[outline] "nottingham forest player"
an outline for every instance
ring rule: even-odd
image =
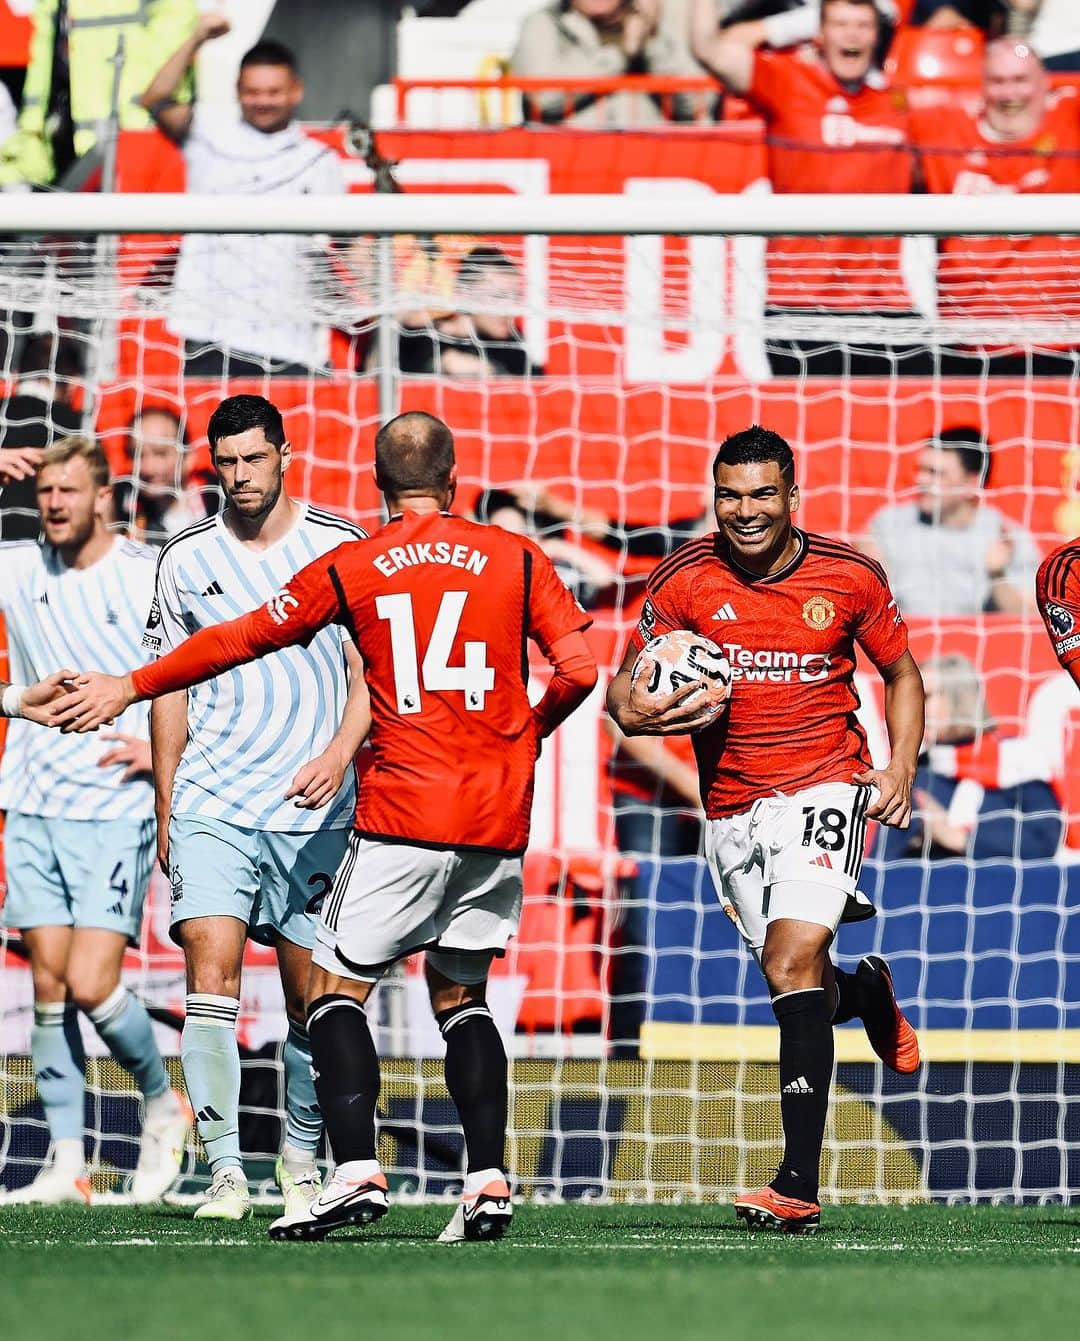
[[[802,1232],[819,1224],[818,1175],[834,1055],[832,1025],[860,1016],[877,1055],[896,1072],[911,1073],[919,1065],[918,1039],[896,1005],[888,966],[879,956],[866,956],[852,974],[832,964],[828,953],[839,923],[871,916],[874,909],[857,889],[867,818],[904,829],[910,821],[912,784],[923,730],[923,685],[907,645],[906,629],[880,565],[842,543],[794,528],[792,517],[800,501],[791,448],[777,433],[754,426],[723,443],[714,462],[716,532],[685,544],[653,572],[638,629],[608,693],[608,709],[625,734],[672,734],[695,730],[694,743],[708,824],[706,852],[720,899],[766,977],[780,1031],[780,1080],[785,1149],[779,1170],[769,1187],[736,1199],[736,1211],[751,1226]],[[733,689],[727,712],[713,723],[692,700],[698,686],[687,686],[651,708],[630,678],[637,655],[651,638],[678,628],[706,634],[722,646],[733,667]],[[855,643],[863,648],[883,678],[891,761],[882,770],[871,767],[864,733],[856,720]]]

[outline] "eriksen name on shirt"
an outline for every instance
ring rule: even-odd
[[[373,559],[374,566],[386,577],[391,577],[402,569],[424,563],[446,565],[462,568],[477,575],[482,574],[490,556],[476,549],[460,543],[452,545],[442,540],[429,543],[408,543],[390,548]]]

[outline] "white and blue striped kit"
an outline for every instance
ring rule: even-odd
[[[118,536],[105,558],[83,569],[69,568],[54,549],[32,541],[0,543],[0,605],[6,621],[11,681],[29,684],[65,667],[123,675],[146,659],[140,648],[143,625],[153,597],[155,551]],[[99,733],[63,735],[22,720],[11,721],[0,769],[0,809],[57,820],[140,820],[153,816],[153,790],[148,780],[122,781],[125,765],[100,768],[97,761],[115,746]],[[128,708],[108,731],[148,737],[148,703],[138,703]]]
[[[189,690],[189,739],[176,774],[172,803],[172,816],[198,816],[267,832],[300,833],[352,825],[356,786],[350,771],[330,807],[311,812],[284,798],[299,767],[326,749],[340,722],[347,694],[342,629],[334,624],[320,631],[307,647],[293,646],[236,668]],[[200,629],[234,619],[272,598],[302,567],[345,542],[365,534],[346,520],[304,505],[289,533],[267,549],[257,550],[236,540],[220,515],[193,526],[170,541],[160,553],[154,602],[147,623],[143,645],[148,651],[166,653]]]

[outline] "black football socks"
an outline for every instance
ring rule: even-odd
[[[827,1001],[825,989],[818,987],[785,993],[773,999],[772,1005],[780,1030],[780,1068],[781,1112],[785,1146],[780,1169],[770,1185],[781,1195],[812,1202],[817,1200],[821,1154],[834,1060],[832,1021],[833,1002]]]
[[[468,1171],[505,1168],[505,1139],[507,1120],[507,1061],[504,1047],[487,1005],[482,1002],[471,1002],[437,1013],[436,1018],[446,1044],[445,1073],[447,1088],[458,1112],[465,1139]]]
[[[324,995],[312,1004],[307,1021],[316,1091],[335,1162],[340,1165],[353,1161],[376,1159],[376,1110],[380,1089],[379,1063],[364,1008],[359,1002],[345,995]]]

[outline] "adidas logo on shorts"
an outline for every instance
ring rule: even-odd
[[[782,1093],[787,1094],[810,1094],[814,1093],[813,1087],[809,1086],[804,1076],[800,1076],[783,1087]]]

